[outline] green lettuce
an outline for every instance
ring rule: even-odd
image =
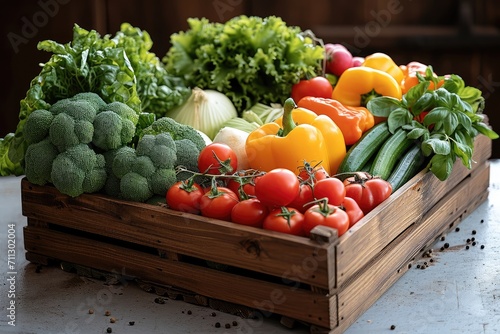
[[[235,17],[224,23],[213,23],[204,18],[188,18],[189,29],[170,36],[171,47],[162,59],[169,73],[184,78],[186,85],[203,89],[213,89],[223,93],[230,98],[240,114],[258,102],[266,104],[277,103],[282,104],[290,95],[292,85],[302,79],[315,76],[321,73],[321,64],[324,57],[324,50],[320,45],[316,45],[311,37],[304,34],[299,27],[288,26],[281,18],[273,16],[264,18],[244,15]]]

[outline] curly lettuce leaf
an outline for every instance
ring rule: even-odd
[[[265,18],[241,15],[233,18],[225,23],[213,23],[204,18],[188,18],[189,29],[170,36],[171,47],[162,60],[165,64],[168,72],[185,80],[187,86],[220,91],[230,98],[240,114],[258,102],[266,104],[281,103],[289,96],[292,85],[303,78],[318,75],[321,71],[321,62],[324,58],[323,47],[314,44],[312,39],[303,35],[300,28],[289,26],[279,17],[271,16]]]

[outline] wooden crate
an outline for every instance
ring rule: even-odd
[[[46,264],[53,260],[105,272],[118,272],[151,284],[191,296],[191,301],[212,306],[219,302],[240,306],[266,315],[270,313],[282,316],[283,323],[299,321],[310,325],[311,333],[342,333],[399,278],[406,272],[416,258],[440,237],[487,199],[489,182],[489,158],[491,154],[491,140],[481,135],[476,138],[473,169],[469,170],[457,162],[450,177],[443,183],[429,172],[422,171],[338,239],[335,229],[316,227],[310,239],[257,229],[170,210],[164,207],[124,201],[97,194],[84,195],[74,198],[64,195],[51,186],[36,186],[22,179],[22,210],[27,219],[24,236],[27,259],[32,262]]]

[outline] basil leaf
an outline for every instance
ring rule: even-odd
[[[414,116],[418,116],[421,112],[425,111],[431,108],[431,107],[434,103],[434,95],[431,93],[427,92],[421,96],[413,105],[411,109],[411,111]]]
[[[444,155],[448,155],[451,151],[450,143],[449,141],[434,137],[432,137],[422,142],[422,149],[424,153],[429,153],[425,155],[430,155],[430,151],[436,154]]]
[[[429,165],[430,165],[429,169],[439,180],[443,181],[447,179],[451,173],[453,168],[454,160],[451,156],[447,155],[439,155],[435,154],[431,159]]]
[[[403,100],[408,108],[410,108],[421,98],[424,93],[426,93],[430,84],[430,82],[428,81],[424,81],[419,83],[408,90],[408,91],[404,96]]]
[[[402,107],[401,101],[395,98],[383,96],[377,97],[372,99],[368,102],[366,107],[374,116],[381,117],[388,117],[394,110]]]
[[[412,119],[413,118],[411,114],[407,109],[403,108],[397,108],[390,113],[387,120],[390,132],[393,133],[400,127],[407,124],[411,123]]]
[[[485,123],[479,122],[477,123],[473,123],[473,128],[477,130],[477,131],[491,139],[496,139],[500,136],[487,125]]]

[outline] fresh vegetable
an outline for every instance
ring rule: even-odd
[[[106,180],[105,159],[101,153],[124,146],[131,142],[134,135],[135,123],[138,118],[136,113],[124,103],[114,102],[107,104],[95,93],[79,93],[72,97],[60,100],[55,103],[47,110],[41,109],[33,111],[27,118],[23,129],[25,142],[28,146],[24,158],[24,171],[29,181],[36,184],[43,185],[47,183],[53,183],[56,188],[63,193],[75,197],[85,192],[98,192],[104,187]],[[88,164],[83,163],[88,158]]]
[[[238,162],[237,156],[233,149],[227,145],[222,143],[218,143],[214,142],[214,143],[207,145],[200,153],[198,157],[198,168],[200,172],[215,175],[233,174],[237,170]]]
[[[365,59],[364,57],[356,56],[352,59],[351,67],[357,67],[362,65]]]
[[[186,86],[217,90],[224,94],[233,102],[240,116],[242,112],[259,102],[267,104],[283,101],[288,98],[293,84],[298,82],[303,78],[312,77],[321,72],[321,62],[324,58],[322,46],[314,44],[314,39],[302,32],[299,27],[288,26],[281,18],[273,16],[263,17],[239,15],[223,23],[210,22],[206,19],[191,18],[187,20],[188,30],[170,35],[171,47],[163,59],[168,73],[183,78]]]
[[[391,57],[384,53],[376,52],[365,57],[364,61],[361,65],[386,72],[394,78],[399,85],[404,78],[404,74],[401,68],[395,63]]]
[[[275,168],[286,168],[298,174],[300,166],[304,160],[323,166],[328,174],[335,171],[345,155],[346,148],[342,132],[338,127],[327,115],[317,115],[312,111],[301,108],[297,108],[292,98],[285,100],[283,117],[273,122],[265,124],[248,135],[246,143],[246,151],[250,168],[259,170],[269,171]]]
[[[255,184],[260,175],[259,173],[251,170],[240,170],[233,174],[234,177],[229,178],[226,186],[238,195],[239,199],[242,200],[249,198],[255,197]]]
[[[326,71],[337,76],[338,77],[342,75],[344,71],[352,66],[353,57],[350,51],[344,46],[340,44],[327,43],[324,47],[326,55]]]
[[[387,122],[381,122],[363,134],[363,135],[355,144],[350,147],[338,169],[338,173],[352,172],[361,171],[366,164],[372,160],[380,148],[391,135]]]
[[[407,136],[408,132],[402,128],[400,128],[386,140],[380,148],[374,159],[370,169],[370,174],[377,176],[385,180],[387,180],[391,174],[397,162],[414,143],[414,140]]]
[[[415,86],[420,82],[426,80],[422,76],[426,76],[428,65],[426,65],[416,61],[413,61],[405,65],[399,65],[405,75],[402,81],[401,80],[402,93],[405,94],[409,91],[409,89]],[[444,83],[444,79],[440,79],[437,83],[436,87],[434,83],[431,79],[428,89],[433,90],[440,87]],[[437,78],[437,74],[433,73],[431,74]]]
[[[231,215],[231,221],[238,224],[260,228],[262,228],[265,219],[269,213],[269,209],[256,198],[249,198],[240,201],[232,208]]]
[[[255,184],[255,195],[260,201],[260,202],[269,207],[274,207],[287,206],[296,198],[299,193],[299,181],[297,175],[288,169],[282,168],[276,168],[259,177],[259,178]]]
[[[266,124],[274,121],[283,115],[284,109],[282,105],[278,103],[272,103],[268,105],[261,103],[257,103],[249,109],[244,111],[242,117],[249,121],[253,121],[260,125]]]
[[[176,166],[182,166],[189,171],[178,171],[176,175],[177,175],[177,180],[180,181],[189,179],[193,174],[190,172],[199,172],[198,165],[198,159],[200,152],[196,146],[191,140],[187,139],[179,139],[174,141],[175,145],[176,153]]]
[[[315,186],[308,182],[300,181],[299,192],[292,202],[289,203],[288,206],[294,208],[303,214],[310,206],[314,205],[314,200],[313,187]]]
[[[234,170],[244,170],[249,168],[249,166],[246,149],[245,150],[246,141],[250,133],[235,128],[227,127],[228,126],[221,128],[213,140],[214,143],[220,143],[228,145],[232,149],[236,155],[237,159],[237,168]]]
[[[224,94],[214,90],[209,89],[205,90],[196,87],[192,89],[190,97],[181,105],[166,112],[166,116],[170,117],[180,123],[192,126],[192,127],[205,133],[209,138],[213,140],[218,131],[222,128],[224,123],[229,120],[238,116],[236,109],[230,99]]]
[[[423,168],[426,161],[422,151],[416,142],[401,158],[398,162],[396,166],[391,173],[387,180],[391,185],[394,192],[407,182],[414,176]]]
[[[10,135],[0,142],[0,159],[1,175],[20,175],[23,168],[23,160],[27,145],[24,136],[24,125],[29,115],[34,111],[40,109],[49,109],[51,105],[62,99],[69,98],[81,92],[95,92],[107,103],[115,101],[125,103],[136,112],[156,112],[161,113],[182,103],[190,91],[179,78],[169,75],[157,57],[149,51],[152,45],[151,39],[147,33],[124,22],[114,37],[107,35],[101,37],[95,30],[88,31],[75,24],[73,28],[73,40],[65,45],[49,40],[38,42],[38,49],[52,53],[50,59],[42,65],[41,71],[31,82],[25,98],[20,101],[19,121],[14,136]]]
[[[351,198],[356,201],[356,202],[365,215],[371,211],[377,206],[388,198],[392,193],[392,187],[390,183],[380,178],[364,173],[356,173],[354,176],[346,178],[343,182],[344,182],[346,192],[345,196]]]
[[[330,177],[318,181],[314,184],[313,193],[315,198],[319,200],[320,199],[326,198],[329,204],[337,206],[340,206],[343,202],[346,195],[346,192],[344,184],[341,180],[335,177]]]
[[[372,114],[364,107],[353,107],[344,105],[338,101],[329,97],[327,98],[307,96],[301,99],[298,103],[298,108],[305,108],[311,110],[319,115],[325,115],[331,118],[335,122],[342,132],[346,145],[352,145],[356,143],[366,131],[374,126],[374,119]]]
[[[128,146],[124,146],[116,150],[110,160],[112,164],[112,174],[108,177],[115,180],[118,184],[118,188],[113,189],[115,193],[109,193],[110,189],[106,188],[110,195],[128,200],[140,202],[144,202],[151,198],[154,194],[165,197],[167,190],[177,182],[177,178],[175,168],[177,162],[177,158],[175,141],[169,133],[161,133],[156,135],[144,135],[139,141],[135,150]]]
[[[353,226],[360,220],[364,217],[364,213],[363,212],[356,201],[355,200],[351,198],[346,196],[340,207],[342,209],[346,212],[349,218],[349,228]]]
[[[200,214],[200,200],[204,193],[201,186],[195,182],[193,178],[189,178],[185,180],[177,182],[170,187],[166,193],[166,202],[169,208],[179,211],[184,212],[195,214]]]
[[[52,163],[51,174],[51,181],[58,190],[62,193],[74,197],[78,196],[83,193],[93,193],[102,189],[107,179],[107,174],[105,168],[105,160],[103,155],[97,153],[85,144],[78,144],[69,148],[55,157]]]
[[[288,234],[300,236],[304,236],[303,224],[304,222],[304,215],[295,209],[290,207],[283,206],[273,210],[268,214],[263,223],[263,229],[275,231]]]
[[[482,112],[481,92],[477,89],[466,86],[460,76],[454,75],[434,78],[432,68],[428,67],[425,78],[422,76],[422,82],[413,87],[404,95],[402,100],[386,97],[378,97],[369,102],[367,108],[376,116],[387,117],[389,129],[392,132],[401,127],[407,131],[409,139],[418,140],[425,157],[430,157],[429,169],[439,180],[446,180],[451,173],[455,159],[460,159],[463,165],[471,169],[474,137],[480,133],[491,139],[498,139],[498,134],[491,129],[484,121],[485,117]],[[440,88],[433,90],[428,90],[431,81],[436,87],[441,79],[445,80]],[[421,113],[427,113],[422,121],[419,121]],[[464,95],[466,100],[462,99],[460,94]],[[470,104],[467,100],[474,104]]]
[[[291,91],[291,97],[294,101],[298,101],[304,97],[309,96],[326,98],[330,98],[333,92],[333,88],[329,81],[325,77],[321,76],[317,76],[310,79],[304,79],[293,85]]]
[[[329,177],[329,176],[325,169],[320,165],[312,165],[306,161],[305,161],[303,166],[300,167],[298,176],[300,181],[302,182],[306,182],[312,185],[316,183],[318,181],[322,179]]]
[[[392,76],[385,72],[380,70],[365,66],[360,66],[347,69],[342,75],[334,88],[332,98],[340,102],[345,105],[354,106],[366,106],[371,99],[378,96],[385,96],[400,100],[402,96],[400,84]]]
[[[214,182],[212,183],[211,189],[204,194],[200,199],[200,208],[202,216],[209,218],[219,219],[227,221],[231,221],[231,216],[232,210],[237,203],[239,202],[238,197],[234,192],[229,189],[225,187],[219,186]]]
[[[154,135],[162,133],[169,133],[174,140],[184,139],[188,139],[192,141],[200,151],[206,146],[206,142],[202,135],[201,135],[199,131],[188,125],[180,123],[169,117],[165,116],[155,120],[150,124],[140,131],[139,135],[138,133],[139,138],[147,134]]]
[[[304,214],[303,228],[305,236],[310,236],[310,233],[313,228],[320,225],[336,229],[338,237],[342,236],[349,228],[349,217],[347,213],[339,207],[335,205],[329,204],[328,200],[320,200],[318,203],[308,209]]]

